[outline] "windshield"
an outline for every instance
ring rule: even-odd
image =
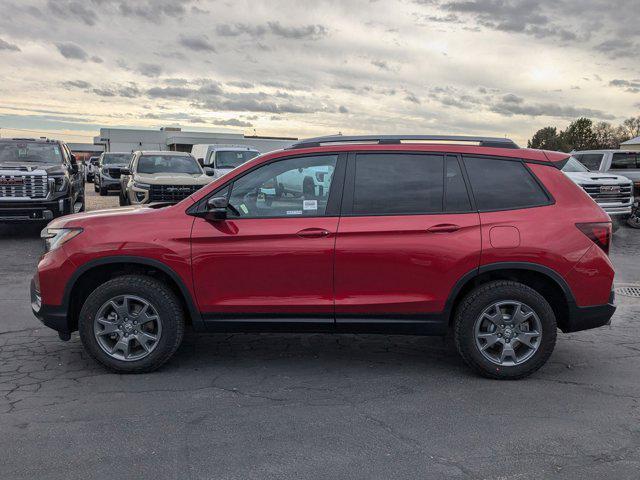
[[[112,153],[114,154],[104,154],[102,161],[102,165],[119,165],[128,164],[131,158],[131,154],[120,153],[118,154]]]
[[[259,153],[255,151],[217,151],[215,155],[215,167],[219,169],[233,169],[259,155]]]
[[[55,164],[62,164],[62,154],[59,145],[55,143],[27,142],[14,141],[0,142],[0,162],[29,162]]]
[[[137,172],[146,174],[169,173],[202,174],[200,167],[195,158],[188,156],[153,155],[144,155],[139,158],[137,168]]]
[[[562,171],[567,172],[589,172],[590,170],[581,163],[574,157],[570,157],[562,169]]]

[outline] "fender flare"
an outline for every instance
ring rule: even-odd
[[[92,260],[77,268],[67,283],[63,296],[62,303],[65,310],[69,312],[71,293],[78,280],[83,274],[96,267],[108,265],[127,264],[129,265],[134,264],[147,266],[155,268],[166,274],[174,281],[186,303],[192,322],[194,329],[198,330],[203,327],[202,317],[194,299],[180,276],[170,267],[163,262],[145,257],[125,255],[110,256]]]

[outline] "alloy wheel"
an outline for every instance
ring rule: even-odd
[[[130,295],[119,295],[109,300],[100,307],[94,319],[93,329],[95,337],[100,347],[106,354],[115,359],[125,361],[136,361],[145,358],[157,347],[162,331],[161,319],[155,307],[148,301],[138,296]]]
[[[530,359],[540,347],[542,335],[541,321],[536,312],[529,306],[519,301],[513,300],[506,300],[493,303],[482,312],[476,320],[474,326],[474,334],[476,346],[483,357],[494,364],[502,366],[513,366],[521,364]]]

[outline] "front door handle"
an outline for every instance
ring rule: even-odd
[[[449,224],[439,224],[431,227],[427,230],[427,232],[432,233],[451,233],[457,231],[461,228],[459,225]]]
[[[330,232],[324,229],[316,228],[307,228],[297,232],[297,236],[304,238],[320,238],[329,236]]]

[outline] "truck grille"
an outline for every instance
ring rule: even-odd
[[[204,185],[151,185],[150,192],[150,202],[178,202],[200,189]]]
[[[111,178],[115,179],[119,179],[121,175],[121,171],[120,168],[109,168],[108,171],[108,176]]]
[[[0,175],[0,198],[27,198],[31,199],[40,198],[46,198],[48,193],[47,177],[39,175]]]
[[[582,187],[596,202],[601,204],[608,203],[628,203],[632,196],[632,185],[582,185]],[[609,190],[613,187],[613,191]]]

